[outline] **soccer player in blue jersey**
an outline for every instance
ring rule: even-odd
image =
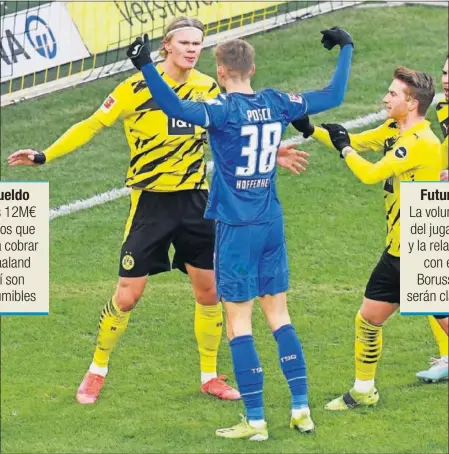
[[[276,156],[283,132],[291,121],[338,106],[343,100],[349,75],[353,48],[351,35],[335,26],[323,32],[322,44],[329,50],[340,44],[341,50],[334,76],[326,88],[301,94],[287,94],[270,88],[256,93],[251,87],[251,78],[255,71],[254,48],[244,40],[232,40],[219,45],[216,50],[218,81],[228,92],[206,102],[182,101],[164,81],[152,64],[147,37],[137,39],[128,50],[128,55],[136,67],[141,70],[157,104],[170,117],[207,128],[215,164],[210,194],[204,217],[216,219],[215,268],[217,292],[225,307],[227,326],[236,380],[246,409],[246,416],[239,425],[215,431],[219,437],[266,440],[268,436],[262,397],[263,385],[263,372],[255,347],[251,323],[254,300],[257,296],[278,346],[280,364],[291,391],[292,398],[291,427],[303,432],[314,431],[314,426],[308,405],[306,367],[302,347],[288,314],[286,294],[289,284],[289,277],[282,211],[275,187],[276,171]]]

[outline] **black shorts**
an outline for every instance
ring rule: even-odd
[[[124,241],[122,247],[120,259],[119,276],[124,277],[139,277],[156,274],[177,268],[186,273],[185,263],[197,268],[212,270],[215,235],[215,221],[203,218],[208,196],[208,190],[190,190],[174,192],[152,192],[133,189],[131,193],[130,213],[126,224]],[[174,246],[175,252],[173,263],[170,263],[169,252],[170,245]]]
[[[400,258],[391,255],[384,251],[379,261],[373,271],[366,287],[365,293],[365,297],[377,301],[393,303],[400,303]]]

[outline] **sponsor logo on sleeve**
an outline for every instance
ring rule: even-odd
[[[110,111],[113,106],[115,105],[116,101],[116,99],[111,95],[109,95],[107,99],[106,99],[101,107],[101,110],[106,113]]]
[[[302,103],[303,103],[303,98],[302,96],[298,94],[294,94],[290,93],[288,96],[291,102]]]

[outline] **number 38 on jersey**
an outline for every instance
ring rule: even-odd
[[[248,145],[241,148],[241,156],[247,157],[247,162],[245,166],[237,166],[235,175],[239,177],[250,177],[256,174],[266,174],[272,172],[276,164],[276,154],[281,141],[282,131],[282,125],[279,121],[274,123],[268,123],[261,125],[244,125],[241,129],[241,137],[248,137]]]

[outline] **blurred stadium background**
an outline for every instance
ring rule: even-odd
[[[334,153],[311,141],[300,146],[311,153],[309,170],[298,178],[280,170],[277,184],[285,212],[292,285],[289,297],[292,316],[302,339],[308,362],[312,410],[318,427],[315,435],[307,437],[288,431],[289,394],[278,367],[274,343],[258,310],[255,319],[256,340],[265,372],[267,413],[271,441],[259,445],[215,439],[214,428],[234,421],[242,404],[220,402],[199,394],[197,353],[193,330],[193,299],[187,279],[177,271],[153,277],[131,320],[129,329],[112,356],[109,376],[99,403],[86,409],[75,402],[75,391],[91,359],[99,313],[115,287],[120,244],[129,205],[123,185],[129,153],[120,123],[113,126],[80,150],[37,169],[7,167],[6,157],[15,150],[29,147],[44,149],[76,122],[88,117],[132,68],[125,59],[125,48],[136,36],[148,31],[156,48],[167,22],[180,14],[199,17],[207,26],[207,48],[230,37],[246,37],[257,48],[255,88],[275,87],[289,92],[324,87],[335,65],[336,53],[322,50],[319,30],[338,25],[352,32],[356,45],[353,69],[344,105],[315,119],[346,122],[354,130],[376,126],[382,120],[381,103],[396,65],[404,65],[431,73],[441,93],[440,76],[448,45],[448,2],[280,1],[261,2],[173,1],[58,2],[8,1],[0,3],[1,41],[1,135],[0,176],[2,180],[49,180],[51,193],[51,315],[45,318],[3,317],[1,321],[1,453],[149,452],[398,453],[448,453],[448,384],[425,385],[415,380],[415,372],[425,368],[429,357],[438,351],[425,318],[394,316],[385,330],[385,346],[378,377],[381,400],[376,409],[361,409],[345,415],[324,413],[324,404],[350,386],[353,375],[353,322],[367,279],[384,245],[384,217],[380,185],[366,186],[357,181]],[[212,52],[204,50],[198,69],[215,76]],[[225,339],[220,350],[220,372],[233,373]],[[434,110],[428,116],[441,139]],[[286,139],[301,142],[292,129],[287,131]]]

